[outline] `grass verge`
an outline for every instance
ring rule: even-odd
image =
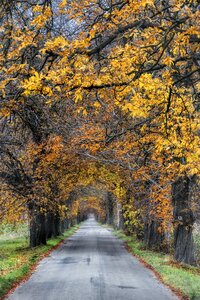
[[[122,231],[114,231],[117,237],[121,238],[126,244],[131,252],[143,262],[146,266],[151,268],[164,283],[170,287],[180,295],[182,295],[182,299],[200,300],[200,272],[199,268],[187,266],[176,263],[172,261],[172,257],[169,255],[148,250],[144,250],[143,244],[140,242],[133,236],[130,237],[125,235]]]
[[[29,275],[35,265],[53,249],[63,241],[63,240],[71,235],[78,229],[79,225],[76,225],[67,230],[63,235],[48,240],[46,245],[39,246],[31,250],[28,246],[28,241],[26,237],[17,237],[5,239],[0,240],[0,299],[3,299],[3,297],[7,292],[18,284],[22,280]]]

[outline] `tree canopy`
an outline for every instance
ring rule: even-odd
[[[66,200],[75,186],[103,185],[116,196],[122,206],[127,225],[139,227],[144,220],[158,220],[158,231],[171,230],[173,202],[171,195],[171,185],[181,178],[198,178],[199,170],[199,78],[200,71],[199,60],[199,8],[198,1],[162,0],[100,0],[60,1],[56,0],[34,1],[11,1],[3,0],[1,7],[1,21],[0,34],[2,42],[0,48],[0,98],[1,137],[0,148],[2,158],[0,175],[3,180],[1,202],[2,210],[12,216],[14,210],[24,213],[27,207],[38,206],[42,212],[53,211],[62,215],[66,210]],[[95,196],[85,206],[80,204],[84,211],[89,206],[95,208]]]

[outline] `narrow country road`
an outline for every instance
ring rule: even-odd
[[[9,296],[8,300],[133,300],[173,300],[178,299],[171,291],[157,280],[151,271],[147,269],[135,258],[127,252],[122,242],[113,235],[112,230],[101,227],[92,217],[84,222],[78,231],[64,242],[58,249],[52,252],[50,256],[44,259],[39,265],[36,270],[28,281],[17,288],[13,294]]]

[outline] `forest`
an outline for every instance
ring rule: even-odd
[[[1,0],[0,9],[0,164],[0,223],[19,224],[28,223],[29,231],[29,244],[32,249],[41,244],[45,245],[48,239],[59,235],[72,225],[84,220],[89,213],[94,213],[98,221],[112,225],[118,229],[123,229],[127,235],[134,235],[149,249],[160,252],[171,253],[175,262],[195,266],[200,260],[195,250],[194,231],[200,236],[200,202],[199,198],[200,136],[199,118],[200,104],[200,68],[199,35],[200,6],[196,0],[62,0]]]

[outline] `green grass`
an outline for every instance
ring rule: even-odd
[[[5,239],[17,237],[28,237],[28,224],[24,222],[14,225],[15,224],[10,224],[6,223],[0,224],[0,240]]]
[[[153,268],[160,276],[165,283],[178,290],[182,292],[182,294],[186,296],[192,300],[200,300],[200,270],[196,267],[184,266],[174,263],[171,256],[166,254],[154,252],[155,251],[144,250],[143,244],[134,237],[130,237],[125,235],[122,231],[114,231],[117,236],[125,241],[131,250],[132,253],[135,254],[148,264],[153,267]]]
[[[48,240],[47,245],[41,246],[31,249],[28,246],[28,241],[25,236],[21,236],[9,238],[5,239],[4,233],[0,238],[0,298],[11,288],[13,284],[21,279],[28,274],[34,264],[42,258],[42,256],[55,246],[61,241],[69,236],[75,232],[75,231],[80,225],[76,225],[67,230],[63,235],[58,237],[54,238]]]
[[[197,261],[198,261],[200,265],[200,236],[199,232],[195,232],[194,237],[195,244],[196,250]]]

